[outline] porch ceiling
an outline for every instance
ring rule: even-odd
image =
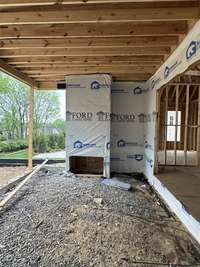
[[[200,7],[199,0],[181,1],[171,0],[166,1],[136,0],[68,0],[0,0],[0,67],[7,72],[31,85],[41,88],[51,89],[56,87],[56,82],[64,79],[65,75],[70,74],[105,73],[112,73],[114,80],[146,80],[152,76],[156,70],[172,52],[187,33],[194,22],[200,18]]]

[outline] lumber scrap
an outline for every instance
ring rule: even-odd
[[[12,191],[0,202],[0,210],[4,207],[9,200],[21,189],[26,182],[32,178],[34,174],[35,174],[47,163],[48,159],[46,159],[43,163],[35,168],[32,173],[31,173]]]

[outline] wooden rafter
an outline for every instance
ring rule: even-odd
[[[104,0],[1,0],[0,4],[0,58],[12,68],[17,71],[15,77],[23,77],[27,82],[27,76],[32,83],[42,82],[63,80],[66,74],[78,74],[94,72],[110,72],[116,80],[145,80],[149,78],[170,54],[173,49],[178,45],[180,38],[187,33],[192,22],[200,17],[199,1],[193,0]]]
[[[35,25],[24,25],[12,26],[0,27],[0,39],[17,38],[45,38],[82,37],[102,37],[133,36],[160,36],[186,34],[188,30],[188,25],[186,21],[169,21],[167,22],[131,22],[121,23],[123,22],[111,23],[98,23],[94,24],[88,23],[80,24],[82,23],[70,24],[57,24]]]
[[[52,56],[50,57],[59,56],[72,56],[76,57],[85,56],[87,57],[96,55],[96,57],[101,56],[122,56],[143,55],[166,55],[171,52],[170,51],[170,47],[134,47],[134,49],[127,47],[119,48],[115,48],[109,47],[111,48],[84,48],[80,49],[72,48],[48,49],[19,49],[10,50],[4,49],[0,50],[0,57],[2,58],[23,57],[27,57]]]
[[[71,48],[82,48],[93,47],[97,48],[108,47],[136,47],[140,46],[145,47],[153,47],[166,46],[166,43],[168,46],[177,45],[178,43],[178,37],[176,36],[136,36],[131,37],[116,37],[104,38],[100,37],[96,38],[77,38],[69,39],[65,38],[53,39],[45,39],[41,38],[35,39],[34,38],[28,39],[14,39],[10,40],[10,39],[0,41],[0,49],[8,49],[31,48]]]
[[[200,13],[198,8],[194,7],[184,7],[180,6],[175,8],[174,7],[154,8],[133,8],[129,5],[127,8],[124,4],[119,6],[107,4],[98,9],[95,5],[91,7],[86,6],[82,7],[62,9],[62,10],[54,8],[54,10],[45,10],[33,11],[25,12],[27,11],[11,12],[2,12],[0,18],[0,25],[17,25],[24,24],[22,25],[31,24],[43,24],[76,23],[93,23],[122,22],[145,21],[168,21],[172,20],[176,21],[181,20],[188,20],[195,19],[199,18]]]
[[[31,86],[35,86],[37,85],[35,81],[24,73],[20,71],[15,68],[14,68],[1,59],[0,60],[0,70],[10,75],[15,78],[16,78],[25,83]]]

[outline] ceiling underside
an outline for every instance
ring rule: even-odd
[[[173,51],[188,32],[192,26],[200,17],[200,0],[182,1],[171,0],[167,1],[159,0],[155,1],[147,0],[87,0],[57,0],[0,0],[0,67],[29,84],[44,88],[55,88],[56,82],[64,79],[65,75],[72,74],[103,73],[112,73],[114,80],[139,81],[146,80],[152,76],[159,67]]]

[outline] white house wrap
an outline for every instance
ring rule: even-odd
[[[69,157],[71,156],[104,157],[104,171],[103,175],[106,177],[110,177],[110,124],[111,102],[111,83],[112,79],[110,75],[104,74],[93,74],[91,75],[74,75],[66,76],[66,83],[67,87],[66,94],[66,108],[67,106],[66,115],[67,124],[66,139],[66,165],[68,170],[70,169],[69,162]]]
[[[143,162],[144,152],[144,122],[146,121],[146,117],[144,113],[144,103],[145,83],[123,82],[114,82],[112,85],[111,103],[112,109],[111,132],[111,171],[122,172],[142,172],[144,161]]]

